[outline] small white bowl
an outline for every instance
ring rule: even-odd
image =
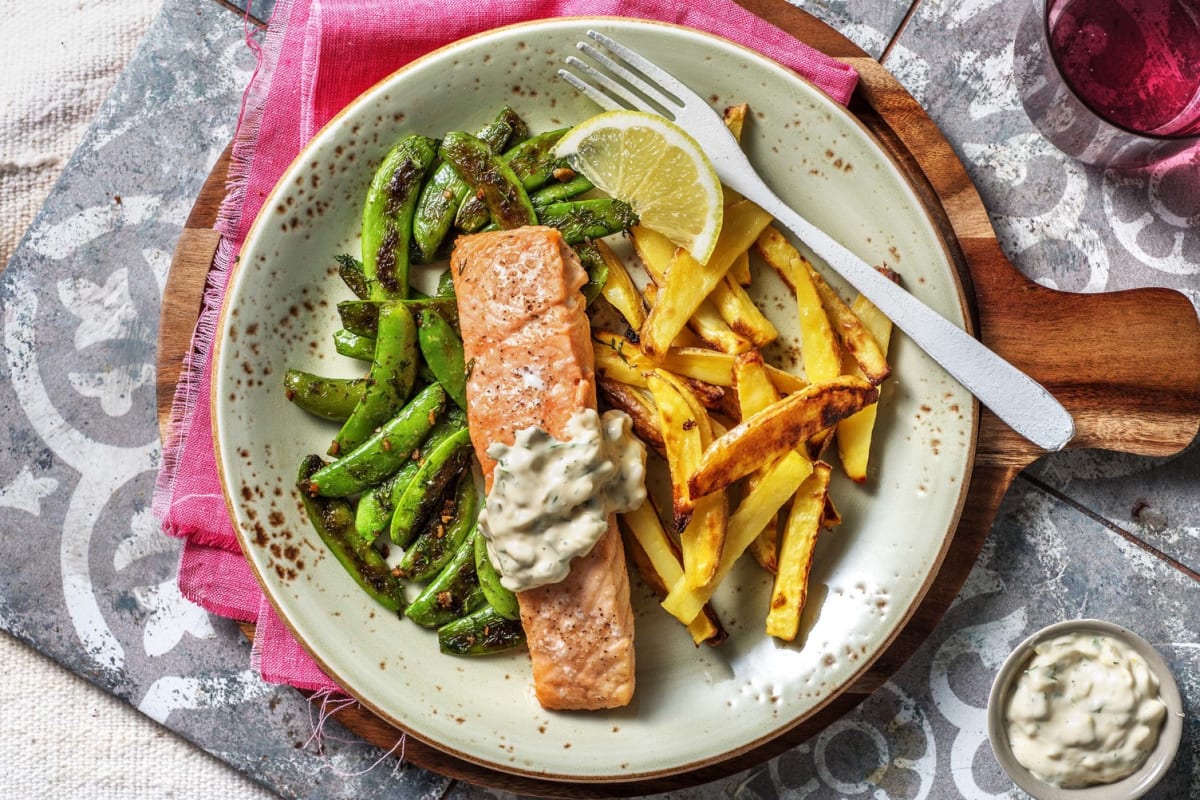
[[[987,720],[990,744],[998,762],[1013,781],[1036,800],[1137,800],[1158,783],[1173,762],[1181,739],[1183,718],[1182,699],[1170,669],[1159,653],[1143,638],[1114,623],[1092,619],[1080,619],[1056,623],[1038,631],[1019,644],[1002,665],[996,676],[989,695]],[[1079,788],[1064,788],[1044,782],[1019,763],[1013,754],[1006,731],[1004,709],[1013,686],[1023,667],[1034,654],[1033,645],[1060,635],[1079,632],[1091,632],[1112,637],[1125,643],[1141,656],[1159,681],[1159,696],[1166,706],[1167,714],[1154,749],[1136,772],[1116,782]]]

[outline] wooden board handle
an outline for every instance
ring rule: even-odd
[[[985,269],[972,269],[982,341],[1046,386],[1074,415],[1077,433],[1070,447],[1099,448],[1155,456],[1174,454],[1193,440],[1200,429],[1200,319],[1190,301],[1179,292],[1158,287],[1097,294],[1080,294],[1057,291],[1033,283],[1010,266],[994,239],[961,241],[970,264],[1001,261]],[[994,456],[1004,452],[1013,457],[1036,457],[1037,452],[1005,430],[996,439],[980,436]]]

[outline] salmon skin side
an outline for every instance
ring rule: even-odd
[[[512,446],[517,432],[534,425],[561,439],[573,413],[597,406],[592,345],[584,298],[579,290],[588,278],[577,257],[555,229],[537,226],[458,237],[450,260],[468,369],[467,394],[470,436],[490,492],[495,464],[486,451],[495,441]],[[547,709],[601,709],[628,705],[634,690],[633,615],[629,597],[629,579],[615,517],[610,517],[608,530],[589,553],[573,560],[568,576],[561,582],[517,593],[538,701]]]

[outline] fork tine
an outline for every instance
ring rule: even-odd
[[[603,92],[591,85],[592,92],[585,92],[589,97],[598,102],[595,94],[602,94],[608,102],[599,103],[610,110],[632,107],[642,111],[657,113],[649,104],[616,81],[585,62],[573,56],[569,56],[564,60],[568,65],[586,74],[593,84],[598,84],[603,87]],[[624,103],[626,105],[613,105],[613,98]],[[571,76],[582,83],[586,83],[576,76]],[[578,89],[579,84],[569,80]]]
[[[702,99],[672,75],[651,61],[607,36],[595,30],[587,30],[586,35],[594,40],[635,68],[651,78],[685,104],[693,102],[703,103]]]
[[[566,69],[558,69],[557,75],[594,102],[607,110],[618,110],[625,107]]]
[[[658,86],[633,71],[623,64],[617,62],[604,53],[584,42],[577,43],[578,49],[627,82],[635,89],[673,114],[683,105],[680,101],[663,93]]]

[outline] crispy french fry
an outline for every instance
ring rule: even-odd
[[[693,392],[675,376],[664,370],[657,370],[647,377],[650,390],[660,411],[667,448],[667,459],[672,483],[674,520],[677,527],[681,527],[680,538],[684,569],[689,586],[704,586],[711,580],[715,572],[726,533],[726,499],[723,490],[701,498],[692,498],[686,484],[687,478],[699,463],[699,456],[713,440],[712,420]],[[667,417],[678,419],[681,430],[675,432],[667,430]],[[664,405],[670,405],[670,414],[663,414]],[[676,453],[672,453],[672,439],[676,439]]]
[[[752,283],[752,276],[750,266],[749,253],[748,251],[741,254],[735,259],[728,272],[727,276],[743,287],[748,286]]]
[[[748,340],[730,328],[710,301],[705,299],[688,320],[687,326],[679,331],[673,342],[673,346],[700,346],[707,345],[721,352],[736,354],[748,350],[752,346]],[[652,307],[659,291],[655,284],[648,284],[645,289],[646,298]]]
[[[654,369],[655,365],[648,361],[637,346],[619,334],[603,331],[593,331],[595,370],[598,377],[606,378],[640,388],[646,388],[645,373]]]
[[[738,254],[747,250],[770,221],[770,216],[753,203],[743,200],[725,207],[721,234],[712,255],[706,264],[700,264],[684,251],[676,251],[666,272],[665,281],[640,333],[644,351],[653,358],[661,358],[667,351],[678,333],[721,280]]]
[[[726,537],[715,575],[708,585],[699,587],[689,585],[685,577],[676,581],[662,605],[671,614],[681,621],[691,622],[710,599],[712,594],[769,519],[778,512],[810,473],[811,467],[798,453],[792,451],[772,465],[754,491],[747,494],[729,519]]]
[[[891,369],[886,359],[884,350],[863,324],[859,317],[826,282],[822,276],[806,261],[809,273],[832,325],[836,331],[843,346],[853,357],[865,376],[871,383],[879,385],[890,375]]]
[[[666,532],[659,516],[649,499],[637,510],[620,515],[619,520],[632,560],[643,578],[664,600],[669,590],[684,574],[677,545]],[[697,645],[704,643],[714,647],[726,640],[727,634],[711,604],[706,604],[698,615],[686,627]]]
[[[676,530],[684,528],[690,520],[694,510],[694,505],[687,482],[687,477],[699,464],[704,446],[702,431],[709,423],[706,411],[698,416],[684,396],[689,391],[664,371],[656,370],[645,377],[659,418],[659,428],[663,435],[665,454],[672,486],[672,516]]]
[[[774,325],[758,308],[742,286],[728,273],[716,286],[710,296],[711,301],[730,328],[750,341],[755,347],[763,347],[778,338],[778,332]]]
[[[624,318],[632,330],[636,331],[640,329],[645,320],[646,313],[641,294],[637,289],[623,263],[603,240],[597,239],[594,244],[608,267],[608,277],[602,292],[605,298]]]
[[[837,423],[837,438],[839,457],[846,475],[855,482],[862,483],[866,481],[870,446],[878,408],[878,404],[873,404]],[[876,342],[881,352],[886,354],[892,330],[892,322],[865,298],[860,295],[854,302],[852,310],[861,321],[863,326]],[[843,369],[854,374],[861,374],[861,367],[847,354]]]
[[[832,470],[828,464],[819,461],[797,491],[781,538],[778,571],[775,578],[766,623],[766,634],[787,641],[793,641],[798,633],[800,619],[807,596],[807,588],[813,553],[821,527],[829,482]]]
[[[841,376],[834,381],[813,385],[786,397],[760,412],[744,420],[705,450],[700,467],[689,479],[689,495],[695,499],[725,487],[762,465],[801,445],[813,436],[877,400],[878,390],[862,378],[851,376]]]
[[[741,104],[727,107],[723,114],[723,121],[736,140],[740,143],[743,133],[745,120],[748,112],[748,104]],[[742,199],[742,195],[727,187],[723,187],[726,205]]]
[[[767,263],[772,266],[791,287],[797,298],[801,338],[801,351],[806,379],[811,383],[824,383],[842,374],[841,358],[837,340],[816,285],[813,272],[804,258],[775,227],[767,227],[756,240],[756,247]]]
[[[663,367],[677,374],[718,386],[733,387],[733,366],[737,355],[703,348],[683,347],[672,347],[662,362]],[[782,393],[789,394],[803,389],[808,384],[801,378],[771,365],[764,365],[773,385]]]
[[[631,417],[633,431],[635,435],[660,454],[665,454],[665,445],[657,410],[649,398],[636,388],[625,383],[600,376],[597,380],[597,389],[611,408],[623,411]]]

